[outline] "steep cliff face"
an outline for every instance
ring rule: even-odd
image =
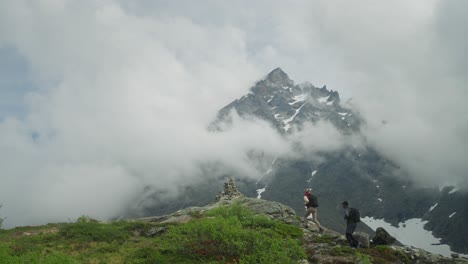
[[[441,194],[424,216],[423,219],[428,221],[426,227],[430,230],[432,230],[435,235],[442,238],[442,243],[453,245],[453,250],[461,252],[468,252],[468,245],[467,241],[468,235],[468,229],[466,225],[468,217],[468,194],[460,191],[452,187],[448,187],[443,189]]]

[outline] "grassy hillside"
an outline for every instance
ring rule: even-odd
[[[64,224],[52,224],[36,227],[23,227],[10,230],[2,230],[0,234],[0,263],[155,263],[292,263],[300,259],[306,258],[304,250],[299,242],[303,232],[300,228],[272,220],[266,216],[254,215],[252,211],[240,205],[235,205],[216,208],[202,215],[197,213],[191,216],[196,219],[184,224],[168,224],[164,225],[141,222],[123,222],[101,223],[82,216],[76,223]]]
[[[206,207],[201,207],[196,210],[189,208],[171,217],[154,218],[166,220],[151,222],[147,220],[123,221],[102,223],[87,217],[81,217],[74,223],[64,223],[33,227],[21,227],[9,230],[0,230],[0,264],[5,263],[49,263],[57,264],[78,263],[128,263],[132,264],[153,263],[268,263],[365,263],[466,263],[466,261],[454,261],[432,256],[421,251],[407,252],[403,249],[382,246],[366,249],[354,250],[348,247],[342,235],[330,230],[320,233],[317,227],[312,225],[307,229],[280,221],[263,214],[256,213],[255,209],[264,210],[266,206],[281,218],[285,216],[285,211],[279,207],[277,203],[247,198],[234,199],[229,205],[212,204]],[[179,222],[167,222],[168,219],[184,219]]]

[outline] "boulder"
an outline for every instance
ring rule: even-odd
[[[365,248],[369,248],[369,235],[365,233],[361,232],[357,232],[353,234],[353,237],[360,242],[360,247]]]
[[[144,233],[145,236],[148,237],[152,237],[163,234],[164,233],[167,231],[167,227],[153,227]]]
[[[296,226],[300,225],[300,218],[297,217],[295,211],[290,207],[277,202],[270,201],[259,199],[242,197],[235,200],[248,207],[252,209],[256,213],[265,215],[273,219],[285,222],[289,224],[296,225]]]
[[[380,227],[376,229],[374,238],[372,239],[373,243],[373,245],[392,245],[394,242],[395,244],[396,239],[387,232],[384,228]]]

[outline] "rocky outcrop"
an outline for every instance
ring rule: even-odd
[[[376,229],[374,238],[372,239],[373,243],[373,245],[391,245],[395,243],[396,241],[396,239],[387,232],[384,228],[380,227]]]
[[[240,193],[234,181],[229,177],[227,182],[224,184],[224,188],[222,192],[220,192],[216,198],[214,203],[200,207],[191,207],[183,209],[169,215],[148,217],[137,219],[144,221],[164,224],[171,223],[185,223],[197,217],[201,214],[220,206],[228,205],[234,203],[239,203],[251,209],[256,213],[265,215],[273,219],[295,225],[299,225],[300,221],[295,212],[291,207],[277,202],[253,198],[249,198]]]

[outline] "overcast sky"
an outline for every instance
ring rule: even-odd
[[[468,1],[443,0],[395,1],[271,1],[193,1],[113,0],[91,1],[46,0],[40,1],[6,0],[0,2],[0,201],[4,205],[0,213],[8,217],[6,224],[10,226],[61,220],[85,214],[100,218],[113,216],[128,205],[146,184],[168,189],[182,182],[202,177],[196,166],[200,161],[217,160],[230,164],[247,176],[256,177],[256,172],[245,156],[245,151],[253,147],[277,155],[291,153],[290,144],[265,124],[238,120],[234,129],[226,134],[210,134],[204,129],[220,108],[246,93],[253,82],[280,65],[297,83],[306,81],[338,91],[344,99],[351,99],[369,122],[364,132],[372,144],[409,171],[418,182],[439,185],[466,183],[468,168],[468,115],[464,106],[468,95],[468,28]],[[324,125],[310,128],[312,135],[334,135],[330,140],[343,140]]]

